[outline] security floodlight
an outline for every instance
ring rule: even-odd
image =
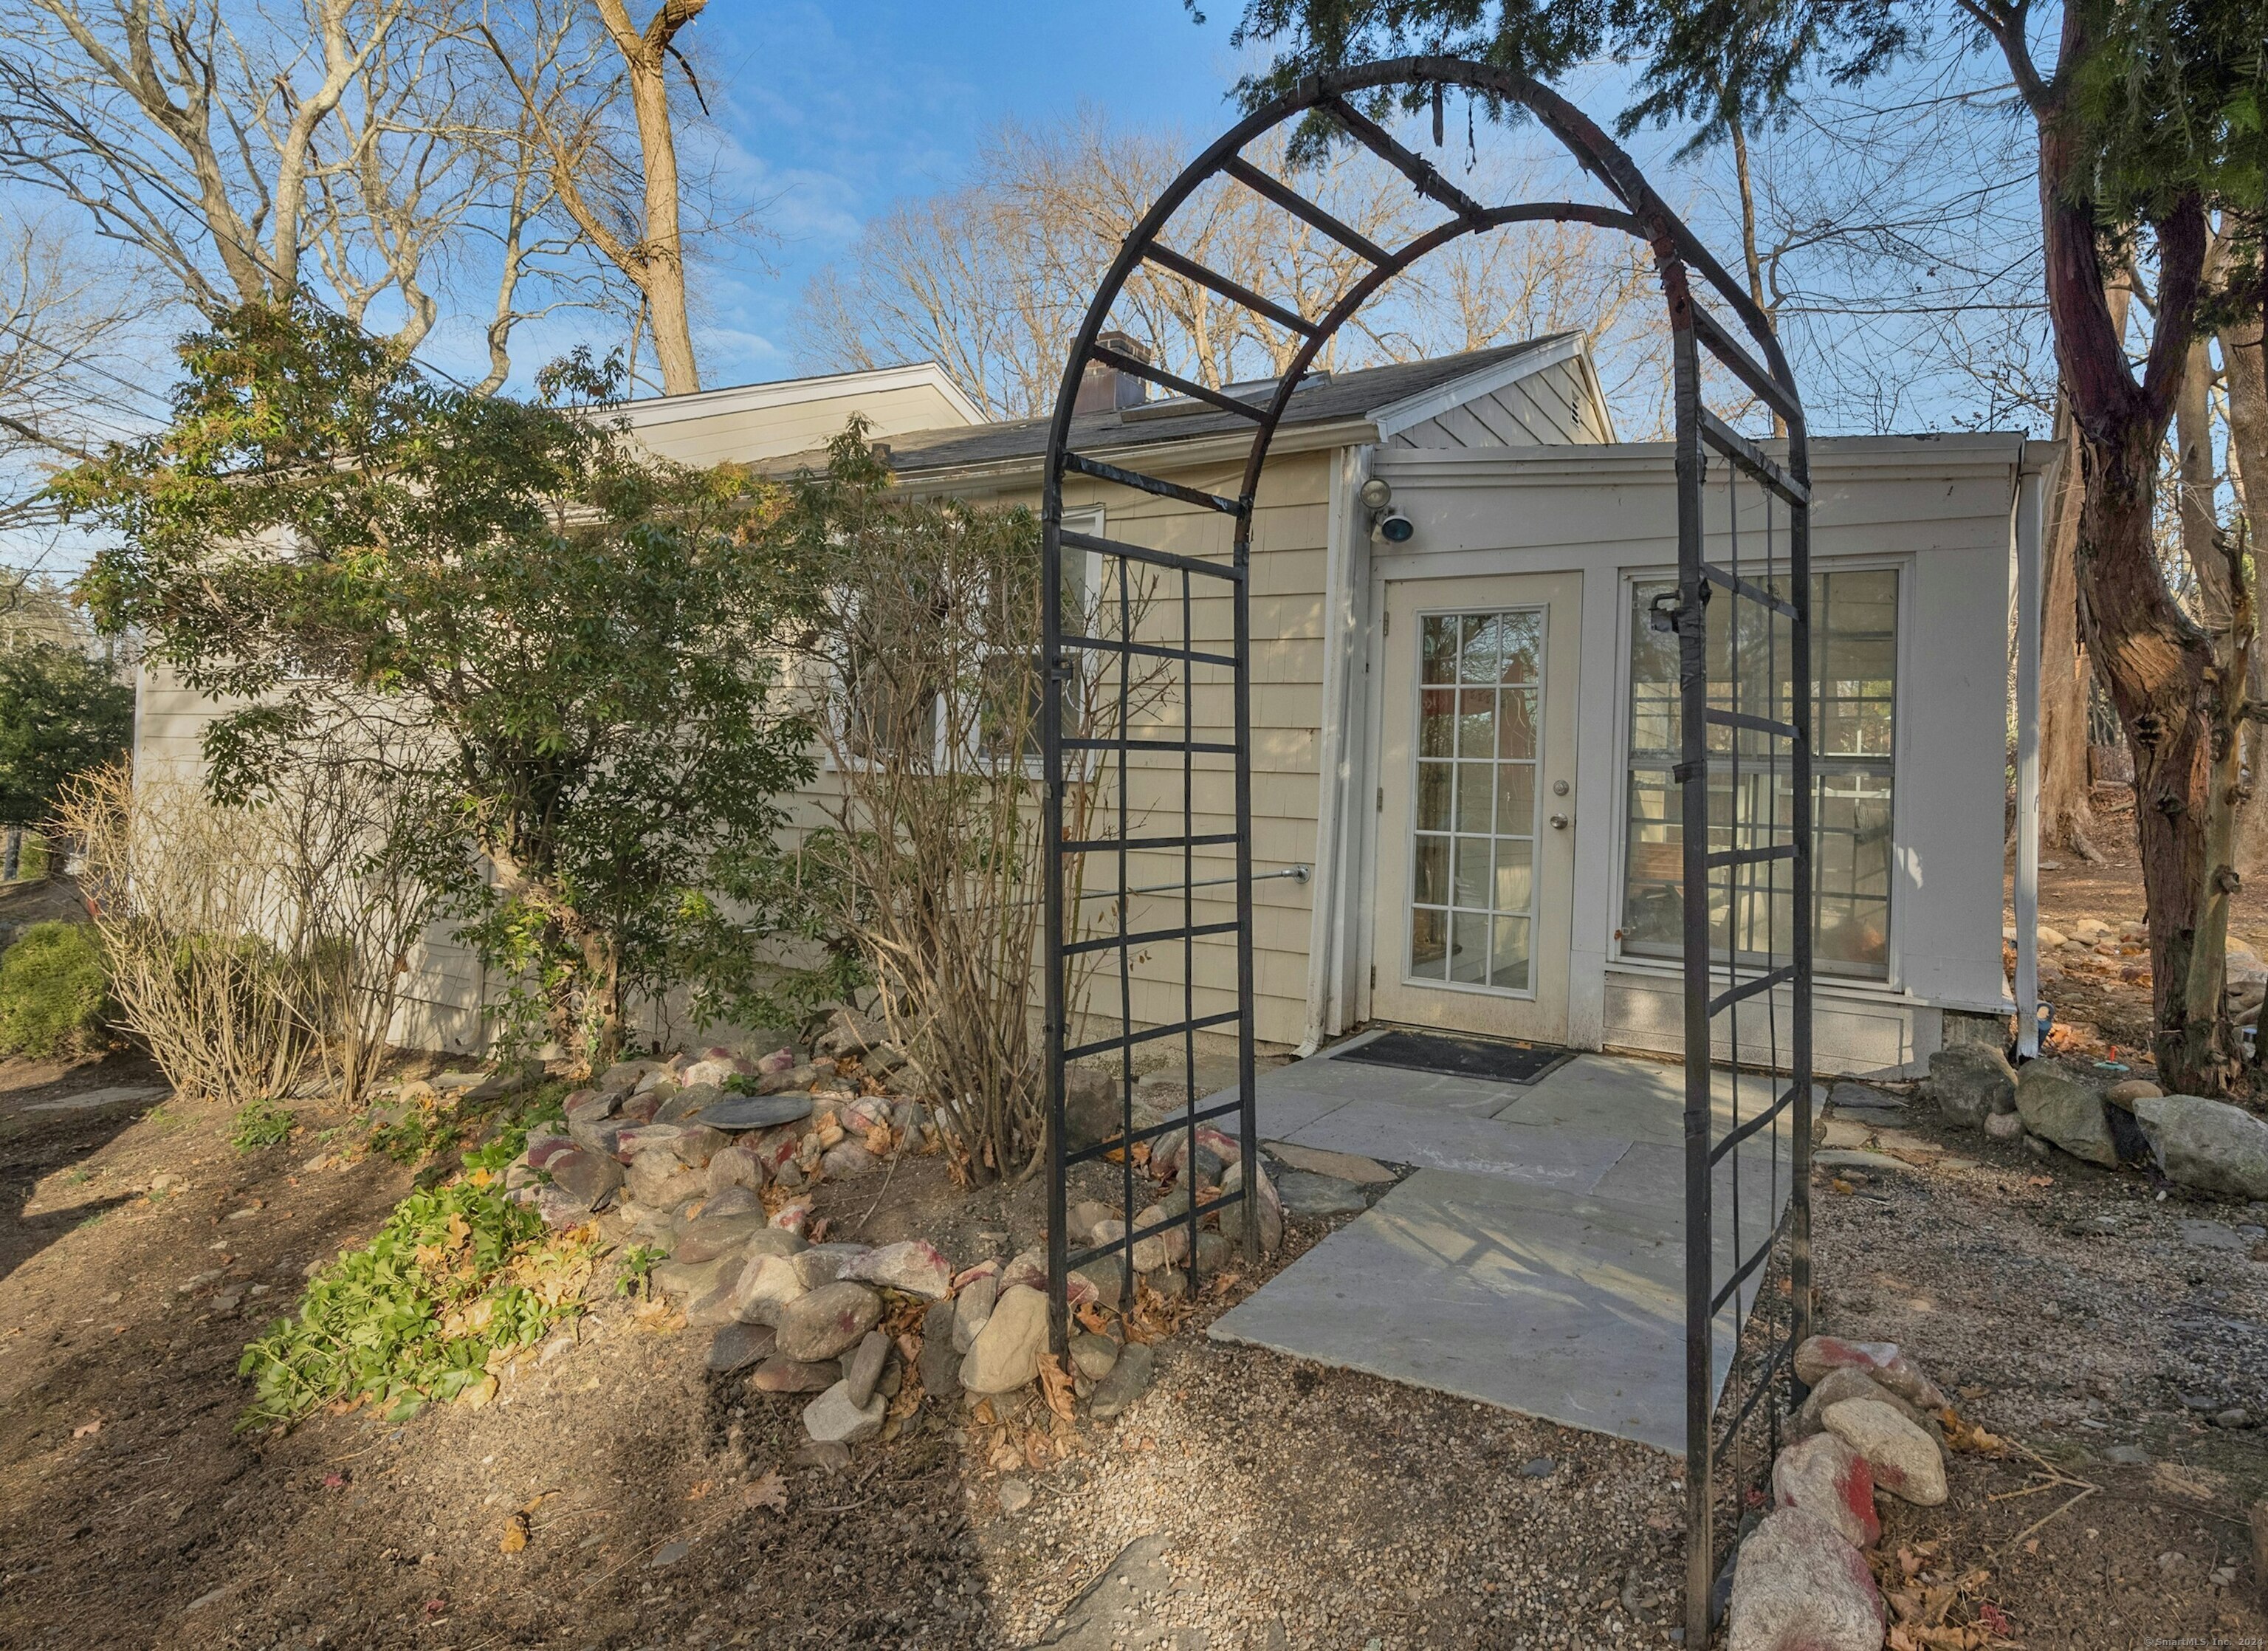
[[[1377,524],[1377,531],[1381,537],[1389,542],[1398,544],[1408,542],[1414,535],[1414,524],[1406,515],[1398,511],[1388,511],[1381,516]]]
[[[1363,482],[1359,490],[1359,500],[1364,507],[1373,512],[1383,510],[1391,500],[1392,491],[1390,484],[1381,478],[1373,477]]]

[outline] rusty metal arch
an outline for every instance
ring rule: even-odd
[[[1655,622],[1680,638],[1685,1050],[1689,1644],[1705,1643],[1710,1625],[1714,1460],[1781,1374],[1793,1382],[1791,1348],[1809,1331],[1808,1126],[1812,979],[1808,473],[1805,419],[1796,381],[1764,315],[1603,130],[1551,88],[1500,66],[1419,55],[1313,77],[1233,126],[1187,166],[1144,215],[1102,279],[1071,346],[1049,429],[1043,491],[1045,1013],[1050,1140],[1049,1263],[1052,1349],[1066,1350],[1071,1267],[1123,1249],[1129,1290],[1134,1243],[1185,1223],[1192,1271],[1202,1216],[1251,1199],[1249,1185],[1197,1203],[1151,1227],[1133,1231],[1131,1146],[1182,1132],[1193,1157],[1198,1125],[1234,1114],[1241,1161],[1256,1163],[1248,562],[1256,494],[1278,425],[1320,350],[1392,277],[1453,240],[1522,222],[1583,223],[1626,232],[1651,247],[1672,334],[1679,562],[1676,601]],[[1182,582],[1184,621],[1179,648],[1142,644],[1136,653],[1233,671],[1233,739],[1197,741],[1191,716],[1177,742],[1130,733],[1123,694],[1115,733],[1065,731],[1064,690],[1082,650],[1116,653],[1123,682],[1131,632],[1111,641],[1064,630],[1064,549],[1119,565],[1139,564]],[[1349,100],[1387,88],[1465,92],[1533,114],[1611,199],[1609,204],[1554,200],[1484,206],[1366,116]],[[1305,338],[1265,402],[1228,395],[1113,347],[1103,335],[1127,281],[1145,263],[1192,280]],[[1164,237],[1176,213],[1206,182],[1228,178],[1359,254],[1372,267],[1320,318],[1299,314],[1174,252]],[[1215,495],[1081,454],[1071,446],[1076,402],[1089,365],[1111,367],[1252,423],[1251,443],[1237,495]],[[1317,115],[1398,171],[1450,217],[1399,248],[1379,247],[1241,155],[1262,134]],[[1101,1051],[1120,1055],[1125,1233],[1108,1244],[1074,1252],[1066,1235],[1067,1176],[1073,1164],[1108,1154],[1109,1146],[1066,1144],[1066,1062]],[[1127,881],[1126,763],[1134,753],[1179,757],[1185,779],[1182,834],[1139,839],[1142,850],[1181,849],[1182,924],[1130,934],[1132,888]],[[1234,522],[1233,550],[1226,564],[1064,527],[1063,492],[1067,473],[1216,512]],[[1133,1125],[1131,1049],[1138,1041],[1208,1029],[1233,1024],[1239,1046],[1237,1100],[1200,1111],[1192,1079],[1182,1117],[1141,1130]],[[1785,715],[1765,716],[1711,704],[1705,614],[1712,592],[1786,623],[1790,683]],[[1723,1433],[1715,1428],[1711,1336],[1714,1316],[1758,1274],[1784,1238],[1792,1307],[1787,1330]],[[1737,1057],[1740,1002],[1784,991],[1790,1010],[1786,1087],[1754,1117],[1741,1119],[1736,1060],[1734,1128],[1712,1135],[1712,1050],[1717,1015],[1731,1013]],[[1715,1259],[1711,1188],[1719,1162],[1761,1129],[1772,1128],[1775,1201],[1779,1118],[1795,1110],[1789,1213],[1751,1253],[1740,1250],[1736,1162],[1734,1257],[1720,1271]],[[1186,983],[1183,1020],[1134,1032],[1127,982],[1133,948],[1233,938],[1237,1007],[1200,1017]],[[1737,514],[1731,568],[1705,558],[1705,448],[1786,511],[1786,560],[1747,579],[1738,564]],[[1711,873],[1733,882],[1774,861],[1788,861],[1789,957],[1748,963],[1727,915],[1728,967],[1717,968],[1709,903]],[[1754,821],[1735,823],[1729,849],[1710,850],[1711,728],[1731,741],[1735,790],[1744,739],[1769,746],[1774,819],[1759,844]],[[1072,1044],[1065,968],[1073,954],[1116,948],[1123,1004],[1116,1036]],[[1121,780],[1117,837],[1065,839],[1069,752],[1117,758]],[[1710,413],[1700,399],[1704,350],[1778,416],[1788,432],[1784,465]],[[1065,925],[1071,888],[1072,861],[1116,853],[1116,934],[1079,942]],[[1233,759],[1234,831],[1197,836],[1187,786],[1196,755]],[[1193,849],[1235,845],[1235,922],[1195,923]],[[1191,580],[1225,582],[1234,609],[1233,652],[1198,651],[1187,620]],[[1783,830],[1776,798],[1784,759],[1793,808]],[[1734,325],[1698,304],[1693,274]],[[1241,1220],[1247,1246],[1257,1246],[1258,1219]],[[1771,1066],[1782,1064],[1775,1020]]]

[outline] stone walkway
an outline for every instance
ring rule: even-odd
[[[1212,1326],[1211,1336],[1397,1380],[1681,1453],[1684,1448],[1683,1071],[1628,1058],[1583,1055],[1529,1086],[1493,1084],[1339,1061],[1326,1054],[1263,1074],[1259,1099],[1260,1139],[1354,1153],[1418,1168],[1368,1212],[1334,1233]],[[1791,1144],[1785,1118],[1718,1166],[1716,1233],[1720,1275],[1732,1264],[1735,1188],[1742,1244],[1754,1248],[1786,1205]],[[1719,1313],[1713,1340],[1715,1381],[1719,1392],[1732,1362],[1734,1326],[1753,1304],[1758,1277]],[[1749,1073],[1740,1079],[1740,1116],[1750,1117],[1768,1101],[1771,1080]],[[1733,1075],[1719,1074],[1716,1130],[1733,1124]]]

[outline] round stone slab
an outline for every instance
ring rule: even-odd
[[[767,1096],[730,1096],[703,1108],[697,1115],[698,1124],[723,1131],[739,1131],[768,1128],[807,1118],[813,1109],[813,1097],[807,1094],[782,1094]]]

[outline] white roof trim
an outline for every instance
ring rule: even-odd
[[[1587,356],[1582,334],[1572,331],[1546,338],[1503,359],[1412,395],[1373,409],[1369,416],[1381,442],[1473,400],[1487,395],[1525,378],[1570,359]]]
[[[634,431],[688,420],[920,387],[936,389],[968,425],[987,423],[985,415],[936,361],[931,360],[902,365],[726,387],[622,402],[608,410],[622,417]]]

